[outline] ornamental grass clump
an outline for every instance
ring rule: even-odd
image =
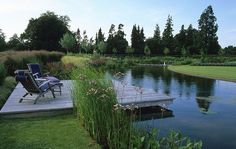
[[[94,138],[101,144],[105,147],[112,148],[127,148],[131,145],[129,139],[132,133],[131,129],[132,121],[125,111],[117,106],[116,96],[110,81],[105,79],[103,73],[93,68],[85,68],[83,69],[79,69],[73,72],[73,76],[76,81],[74,83],[74,99],[76,103],[78,114],[79,119],[81,119],[85,128],[89,131],[90,135]]]

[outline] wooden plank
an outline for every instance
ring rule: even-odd
[[[125,85],[118,81],[114,80],[112,82],[116,93],[118,102],[123,105],[128,105],[133,104],[139,107],[159,106],[167,105],[172,103],[174,99],[174,98],[164,94],[160,94],[151,89],[148,89],[140,88],[130,85]]]
[[[0,116],[3,117],[19,117],[23,116],[23,117],[28,115],[35,116],[40,115],[38,116],[44,115],[42,116],[49,115],[53,115],[67,113],[72,113],[73,109],[73,103],[71,95],[72,81],[70,80],[62,80],[63,85],[62,90],[62,95],[58,94],[60,93],[55,93],[57,98],[53,98],[52,94],[49,92],[43,97],[38,100],[36,104],[34,104],[34,100],[36,97],[35,95],[31,96],[30,95],[24,100],[20,103],[19,102],[20,99],[26,92],[22,85],[19,82],[5,104],[2,108],[0,112]]]

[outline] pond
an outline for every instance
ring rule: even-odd
[[[190,138],[203,141],[203,148],[236,148],[236,140],[235,142],[236,134],[236,83],[229,82],[225,81],[202,78],[189,76],[175,73],[170,71],[164,67],[143,67],[136,67],[123,71],[126,75],[121,79],[127,82],[127,84],[137,86],[144,88],[153,89],[158,93],[165,94],[175,98],[174,102],[167,107],[173,113],[161,118],[155,117],[140,121],[137,121],[136,124],[145,127],[158,128],[160,136],[165,136],[170,130],[181,131],[184,136],[189,136]]]

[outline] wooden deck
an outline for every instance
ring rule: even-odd
[[[123,85],[121,82],[113,80],[113,85],[115,89],[117,95],[117,99],[120,104],[123,105],[129,105],[133,104],[139,107],[161,106],[164,107],[169,104],[173,103],[174,98],[167,95],[162,94],[158,94],[158,93],[151,89],[143,89],[130,85]]]
[[[63,85],[62,90],[62,94],[61,96],[58,92],[54,93],[56,94],[56,98],[53,98],[51,92],[49,92],[39,99],[35,105],[34,102],[35,96],[27,96],[27,99],[22,101],[23,102],[19,103],[20,98],[24,95],[26,91],[25,90],[21,84],[19,82],[5,104],[2,108],[0,112],[0,117],[23,117],[44,116],[53,115],[71,113],[73,112],[73,101],[71,95],[72,81],[70,80],[62,80]]]

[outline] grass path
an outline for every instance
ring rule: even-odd
[[[65,148],[72,149],[76,149],[93,148],[97,149],[101,147],[93,140],[91,138],[88,133],[79,123],[76,117],[70,116],[56,116],[58,117],[38,118],[19,119],[13,120],[14,119],[6,120],[0,120],[0,148],[3,149],[43,149],[67,149]]]
[[[180,73],[194,76],[210,78],[215,79],[217,79],[229,81],[236,82],[236,67],[217,66],[196,66],[183,65],[179,66],[169,66],[168,69],[172,71]]]

